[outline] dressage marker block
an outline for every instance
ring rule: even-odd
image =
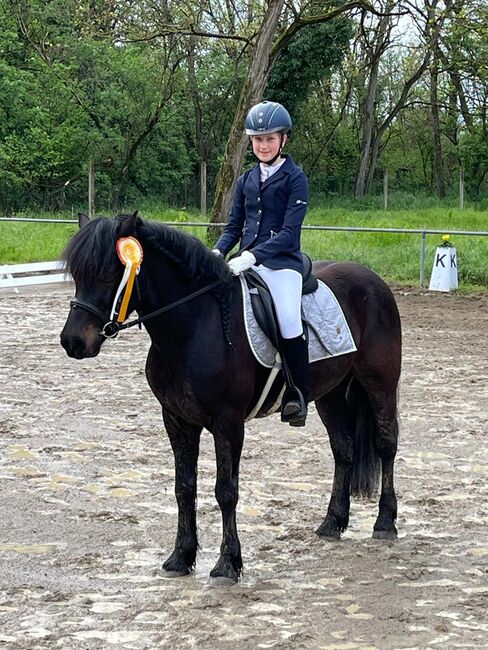
[[[71,280],[71,276],[64,271],[64,262],[60,261],[49,261],[12,265],[4,265],[0,266],[0,288],[13,288],[18,291],[17,287],[22,286],[52,283],[62,282]]]
[[[432,273],[429,286],[429,290],[449,292],[452,289],[458,288],[458,279],[457,258],[456,249],[451,246],[441,246],[436,249]]]

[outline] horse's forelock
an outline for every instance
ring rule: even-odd
[[[78,231],[74,235],[68,243],[62,255],[62,259],[66,262],[67,271],[78,281],[84,282],[96,279],[107,279],[115,272],[114,263],[116,259],[114,232],[114,221],[104,217],[99,217],[90,221]]]

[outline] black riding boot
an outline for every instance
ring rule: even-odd
[[[303,335],[292,339],[282,339],[282,349],[295,389],[286,388],[281,407],[281,418],[282,422],[287,422],[292,426],[304,426],[307,414],[308,388],[308,367],[309,363],[308,354],[308,344]]]

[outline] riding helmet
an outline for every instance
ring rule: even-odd
[[[268,101],[264,101],[257,104],[251,108],[246,118],[245,125],[245,129],[246,135],[260,135],[278,132],[290,135],[292,127],[292,120],[287,110],[280,103]]]

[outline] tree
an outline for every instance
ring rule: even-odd
[[[300,30],[309,25],[329,22],[338,16],[357,8],[372,9],[371,5],[361,0],[354,1],[331,9],[325,9],[323,13],[308,15],[306,9],[301,12],[294,13],[290,23],[285,25],[276,33],[285,0],[270,0],[251,53],[248,73],[244,81],[231,130],[217,180],[216,195],[212,215],[212,221],[220,221],[226,218],[229,211],[236,180],[241,168],[246,146],[246,139],[243,133],[243,126],[247,112],[252,105],[261,100],[271,68],[277,56],[283,48],[289,44],[293,38]]]
[[[361,103],[362,131],[359,166],[356,181],[355,197],[360,198],[370,191],[384,136],[388,129],[409,100],[417,83],[427,70],[440,37],[440,33],[451,7],[452,0],[447,0],[439,10],[438,0],[433,0],[426,13],[419,12],[425,19],[423,30],[424,42],[416,47],[418,54],[396,97],[390,100],[390,105],[381,120],[378,115],[378,95],[380,64],[386,52],[392,45],[393,24],[390,16],[398,0],[386,0],[385,13],[370,28],[369,33],[362,31],[363,46],[367,52],[367,69],[364,99]]]

